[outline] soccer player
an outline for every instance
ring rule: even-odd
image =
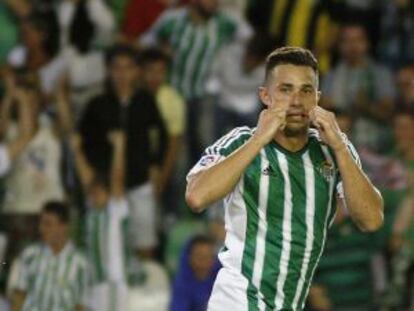
[[[383,223],[383,199],[361,169],[359,159],[353,146],[339,129],[334,114],[317,106],[319,98],[317,61],[310,51],[295,47],[285,47],[273,51],[267,58],[264,86],[259,89],[260,99],[266,107],[261,113],[256,128],[241,127],[235,129],[206,149],[204,155],[187,176],[186,200],[193,211],[200,211],[215,201],[224,198],[225,204],[226,239],[225,246],[219,256],[223,266],[217,277],[209,303],[208,311],[232,310],[302,310],[314,272],[323,250],[328,228],[333,219],[337,205],[346,206],[354,222],[363,231],[376,231]],[[312,123],[316,128],[309,128]]]
[[[69,240],[70,218],[69,208],[65,204],[58,202],[49,202],[43,208],[41,215],[39,227],[42,239],[42,243],[32,245],[25,249],[19,259],[19,272],[17,283],[13,285],[12,310],[18,311],[39,310],[73,310],[78,311],[85,310],[86,300],[89,284],[89,268],[87,261]]]
[[[74,154],[77,171],[84,191],[87,196],[87,209],[85,223],[86,239],[86,253],[93,269],[93,283],[90,306],[92,310],[106,311],[113,310],[126,310],[127,284],[126,270],[128,254],[126,245],[128,206],[124,192],[125,152],[125,135],[121,130],[110,132],[108,139],[113,148],[111,170],[109,176],[95,172],[87,161],[82,151],[80,134],[71,134],[71,146]]]

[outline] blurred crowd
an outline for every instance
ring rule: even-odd
[[[308,299],[307,311],[414,310],[414,0],[19,0],[0,0],[0,310],[80,310],[201,311],[205,309],[219,265],[217,254],[223,245],[225,232],[222,205],[213,206],[204,214],[194,216],[184,204],[185,173],[199,159],[204,148],[234,127],[244,125],[254,127],[261,107],[256,91],[263,81],[266,55],[283,44],[310,48],[318,58],[321,78],[321,105],[335,112],[339,125],[357,147],[365,170],[382,193],[385,201],[385,226],[378,232],[370,234],[359,233],[345,210],[338,210]]]

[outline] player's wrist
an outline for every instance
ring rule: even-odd
[[[346,144],[342,139],[341,141],[331,145],[331,147],[335,154],[339,155],[342,154],[346,154],[348,151],[348,149]]]
[[[255,135],[257,134],[253,135],[249,141],[250,144],[255,147],[259,150],[265,146],[268,142],[268,139],[265,137],[261,135]]]

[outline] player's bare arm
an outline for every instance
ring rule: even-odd
[[[200,212],[204,210],[206,206],[222,198],[230,192],[235,186],[243,173],[247,167],[253,160],[264,146],[270,142],[274,137],[276,132],[284,126],[286,113],[286,105],[273,105],[264,110],[260,114],[255,134],[242,146],[221,162],[192,176],[187,185],[186,194],[186,200],[191,209],[196,212]]]
[[[320,107],[315,107],[310,114],[311,119],[314,124],[319,130],[321,138],[333,151],[336,158],[339,171],[342,179],[344,190],[345,202],[351,217],[358,227],[363,231],[375,231],[383,224],[383,200],[380,193],[372,184],[369,179],[356,163],[350,153],[346,144],[343,139],[334,114]]]

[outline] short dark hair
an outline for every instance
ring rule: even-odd
[[[394,119],[400,116],[407,116],[411,118],[412,119],[414,119],[414,108],[403,107],[399,107],[401,108],[396,109],[393,114],[393,119]]]
[[[276,44],[276,40],[272,37],[266,34],[262,33],[257,33],[247,42],[246,49],[249,55],[255,56],[262,61],[264,61],[271,51],[277,46]]]
[[[157,48],[150,48],[143,50],[141,53],[141,58],[142,62],[144,65],[160,61],[165,63],[167,66],[170,62],[170,58],[161,49]]]
[[[70,212],[69,208],[66,203],[58,201],[49,201],[43,206],[42,211],[44,213],[53,214],[59,219],[61,223],[66,224],[70,223]]]
[[[276,66],[286,64],[290,64],[300,66],[304,66],[311,67],[318,76],[318,63],[315,57],[310,50],[304,48],[298,47],[293,47],[289,46],[287,47],[282,47],[278,48],[269,54],[266,60],[265,75],[265,80],[267,81],[272,71]]]
[[[115,58],[119,57],[120,56],[125,56],[130,58],[134,63],[138,65],[141,63],[140,60],[140,55],[137,50],[133,47],[129,45],[125,44],[117,44],[107,49],[105,56],[105,62],[107,67],[111,65]]]
[[[214,242],[210,236],[203,234],[197,234],[190,240],[189,247],[190,252],[197,246],[201,244],[207,245],[214,246]]]

